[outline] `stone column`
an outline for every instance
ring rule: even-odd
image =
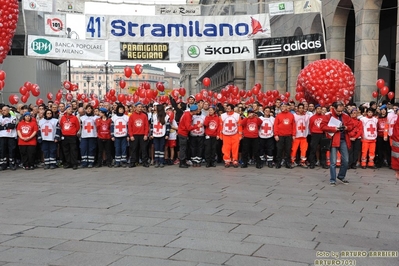
[[[305,56],[305,61],[304,63],[305,67],[309,64],[316,61],[320,59],[320,55],[316,54],[315,56],[314,54],[312,55]]]
[[[264,68],[264,60],[259,60],[255,61],[255,84],[258,83],[259,83],[262,85],[262,89],[263,93],[265,91],[264,86],[265,86],[265,82],[264,77],[265,77]]]
[[[301,57],[293,57],[288,59],[288,78],[287,91],[290,92],[290,95],[295,95],[296,91],[296,83],[298,75],[301,69],[301,66],[302,62]]]
[[[246,67],[246,62],[241,61],[239,62],[234,62],[234,76],[233,81],[235,86],[236,86],[240,89],[245,89],[246,87],[245,73]]]
[[[275,72],[274,89],[276,89],[281,93],[285,93],[287,88],[287,59],[285,58],[281,59],[275,59]]]
[[[255,83],[255,61],[249,61],[247,62],[247,66],[246,81],[247,79],[246,86],[246,90],[251,90]]]
[[[378,55],[379,33],[379,16],[380,12],[374,5],[364,5],[363,9],[358,10],[355,14],[356,20],[356,29],[355,52],[355,76],[356,80],[355,95],[355,101],[363,102],[372,100],[371,94],[376,88],[376,82],[378,75]]]
[[[264,60],[265,69],[264,80],[264,91],[270,90],[274,90],[275,86],[275,60],[271,59],[273,60],[268,59],[270,60]]]

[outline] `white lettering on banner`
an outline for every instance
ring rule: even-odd
[[[216,42],[206,42],[188,43],[184,43],[183,52],[184,50],[183,59],[185,61],[193,62],[212,61],[231,61],[233,55],[235,60],[253,60],[254,56],[254,46],[253,41],[250,41],[238,41]]]
[[[52,37],[48,37],[28,35],[28,49],[27,56],[38,57],[60,59],[74,59],[78,60],[83,58],[87,60],[105,60],[105,42],[96,40],[84,40],[64,38]]]
[[[154,42],[159,41],[163,42],[174,41],[181,41],[183,37],[185,41],[233,41],[239,39],[268,38],[272,35],[270,29],[269,14],[264,14],[225,16],[159,16],[154,24],[154,17],[148,16],[106,16],[106,26],[101,23],[104,17],[98,17],[91,15],[86,15],[86,38],[100,39],[105,38],[112,40],[127,41]]]
[[[173,6],[161,6],[157,5],[156,7],[155,5],[155,15],[201,15],[201,6],[199,5],[193,5]]]

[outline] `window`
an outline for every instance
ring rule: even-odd
[[[86,87],[86,83],[84,83],[84,87]]]
[[[101,76],[99,76],[99,80],[101,80]]]

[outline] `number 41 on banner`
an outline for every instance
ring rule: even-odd
[[[102,17],[98,16],[90,16],[86,15],[85,17],[86,21],[86,39],[105,39],[107,38],[106,33],[106,27],[105,18],[103,15]]]

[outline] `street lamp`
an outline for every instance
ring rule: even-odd
[[[100,97],[102,95],[102,91],[100,89],[102,84],[100,80],[97,85],[98,85],[98,91]]]
[[[107,95],[109,90],[108,85],[108,72],[113,73],[113,66],[111,65],[107,62],[104,64],[105,74],[106,81],[105,85],[106,89],[106,93]],[[100,69],[100,73],[102,73],[104,71],[102,67]]]
[[[94,77],[92,76],[86,75],[88,76],[83,76],[83,79],[85,79],[88,85],[88,90],[89,92],[90,85],[90,81],[94,79]]]

